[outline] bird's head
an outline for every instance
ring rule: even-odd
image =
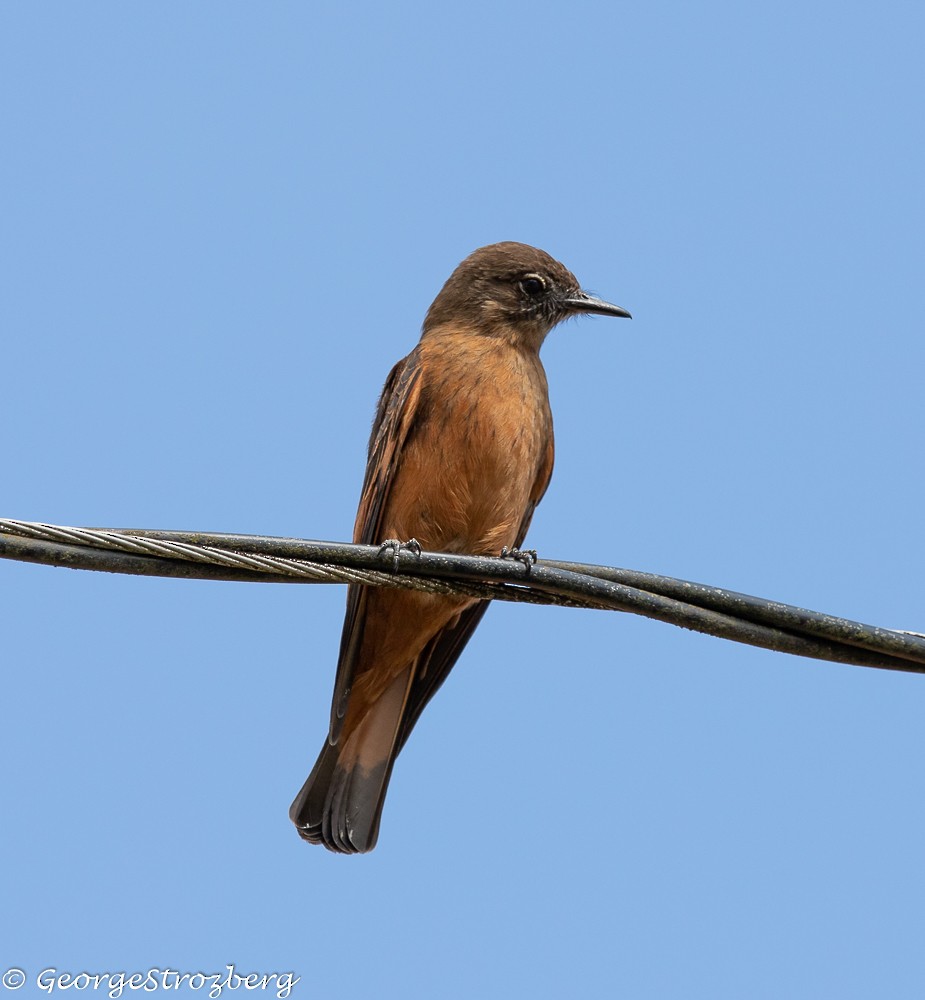
[[[583,291],[574,275],[560,263],[542,250],[516,242],[503,242],[479,248],[457,266],[429,309],[424,324],[424,335],[444,326],[463,326],[476,329],[485,335],[510,338],[538,349],[551,329],[562,320],[581,313],[591,313],[630,318],[630,312]]]

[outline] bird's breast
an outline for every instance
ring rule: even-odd
[[[496,555],[504,545],[513,546],[552,443],[552,425],[545,374],[537,353],[503,342],[475,336],[450,338],[432,345],[422,344],[422,384],[419,416],[406,444],[392,490],[386,519],[390,534],[403,539],[415,536],[426,549]]]

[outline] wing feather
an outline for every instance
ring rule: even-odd
[[[377,544],[385,540],[381,536],[383,514],[390,492],[400,454],[417,421],[421,392],[421,368],[418,348],[394,366],[387,379],[379,400],[370,438],[366,471],[354,531],[354,542],[358,544]],[[329,742],[335,744],[343,721],[350,689],[353,683],[357,653],[361,645],[368,588],[352,584],[348,589],[347,607],[343,629],[331,713]]]

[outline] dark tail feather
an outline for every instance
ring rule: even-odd
[[[325,744],[311,773],[293,802],[289,814],[301,837],[311,843],[319,843],[337,853],[364,853],[373,849],[377,840],[381,813],[397,749],[396,743],[406,701],[411,673],[411,668],[395,679],[348,737],[342,736],[337,745]]]
[[[301,837],[311,843],[321,843],[321,831],[324,809],[324,804],[337,762],[338,748],[331,745],[326,741],[310,774],[290,807],[289,814]]]

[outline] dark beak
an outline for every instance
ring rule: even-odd
[[[580,290],[576,292],[568,293],[560,302],[563,308],[573,312],[599,314],[632,319],[631,313],[617,306]]]

